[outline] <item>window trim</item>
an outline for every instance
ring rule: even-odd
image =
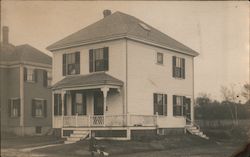
[[[156,64],[159,65],[164,65],[164,53],[160,52],[156,52]],[[158,62],[158,54],[161,54],[162,56],[162,63]]]
[[[50,70],[43,70],[43,86],[46,88],[50,88],[52,85],[52,71]]]
[[[166,100],[167,94],[165,93],[164,93],[157,92],[153,93],[153,113],[154,115],[163,116],[168,116],[168,97]],[[162,114],[159,114],[159,109],[159,105],[160,107],[159,103],[157,107],[157,112],[156,112],[155,111],[155,107],[154,109],[155,104],[155,100],[154,97],[155,93],[158,98],[158,95],[162,95]],[[157,115],[156,113],[157,113],[158,113]]]
[[[176,56],[172,56],[172,73],[173,73],[172,77],[178,80],[184,80],[186,77],[186,61],[184,60],[187,60],[183,57]],[[179,73],[179,77],[176,72],[178,70],[180,74]],[[176,64],[179,63],[178,65]]]
[[[110,61],[109,56],[109,48],[108,46],[104,46],[104,47],[95,48],[89,49],[89,73],[93,73],[104,72],[109,71],[109,61],[110,63],[109,59]],[[103,59],[98,61],[102,61],[104,62],[103,67],[104,70],[97,70],[96,67],[96,56],[95,54],[97,53],[96,50],[102,50],[103,55]],[[104,53],[106,52],[107,54]],[[106,56],[107,58],[104,57]]]
[[[9,113],[10,111],[9,116],[9,117],[14,119],[15,118],[20,118],[21,114],[20,116],[21,112],[20,114],[21,110],[20,112],[21,108],[21,99],[18,97],[13,97],[15,98],[11,98],[9,99],[10,103],[8,107],[10,107]],[[15,117],[13,114],[13,110],[12,112],[13,108],[13,101],[15,100],[19,100],[19,110],[17,110],[17,114]]]
[[[173,116],[176,117],[184,117],[184,113],[183,115],[184,111],[183,113],[184,109],[184,102],[185,96],[182,95],[173,95],[172,97],[173,99]],[[174,113],[175,111],[174,110],[174,106],[181,106],[181,115],[175,115]],[[178,97],[181,97],[181,100],[182,104],[181,105],[177,105],[177,99],[175,101],[176,101],[176,104],[174,104],[174,100],[174,96],[177,98]]]
[[[27,67],[24,67],[24,81],[28,83],[36,83],[37,81],[37,69],[34,67],[29,67],[31,66]],[[28,77],[29,75],[29,73],[32,69],[32,80],[27,79],[30,77]]]
[[[47,106],[45,109],[45,103],[44,102],[48,100],[41,98],[34,98],[33,97],[32,102],[35,101],[42,101],[42,116],[37,116],[35,111],[34,115],[35,114],[34,116],[33,113],[33,104],[34,106],[33,102],[31,105],[32,111],[31,109],[32,115],[32,117],[35,118],[46,118],[47,116],[46,117],[45,112],[48,112],[44,110],[46,109],[47,111]]]
[[[47,87],[52,87],[52,71],[47,71]],[[49,75],[48,74],[50,74],[50,78]],[[50,82],[50,83],[49,84],[49,82]]]
[[[71,114],[74,115],[79,115],[86,116],[87,114],[87,97],[85,93],[79,92],[74,92],[72,96],[71,103],[72,107],[72,111]],[[82,102],[80,103],[77,102],[77,95],[79,95]],[[78,106],[81,106],[82,108],[82,113],[78,113]]]
[[[64,53],[62,55],[62,76],[66,77],[64,76],[80,75],[81,71],[81,64],[80,64],[81,57],[80,59],[81,55],[81,52],[79,51],[74,51],[76,52]],[[75,72],[74,74],[70,74],[68,70],[69,70],[68,66],[70,65],[74,65],[75,67]],[[73,58],[70,59],[74,58],[74,63],[69,64],[68,61],[69,56]],[[79,54],[79,58],[78,60],[77,58],[77,54]],[[78,64],[77,61],[77,60],[80,62]],[[64,71],[65,68],[65,73]],[[64,57],[65,55],[65,59]]]

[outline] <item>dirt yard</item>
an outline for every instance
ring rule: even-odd
[[[205,140],[195,136],[189,135],[181,135],[177,136],[170,136],[160,137],[157,139],[150,139],[144,138],[140,140],[132,141],[110,141],[106,140],[98,141],[98,144],[105,146],[105,150],[112,156],[119,157],[163,157],[161,156],[168,157],[228,157],[241,148],[244,144],[244,140],[237,139],[229,140],[218,141],[212,140]],[[52,136],[45,136],[40,137],[17,137],[9,139],[1,139],[1,156],[4,157],[71,157],[89,157],[90,155],[88,148],[88,141],[83,141],[73,144],[62,144],[62,141]]]

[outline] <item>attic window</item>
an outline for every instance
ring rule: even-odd
[[[140,26],[144,29],[148,31],[152,30],[147,26],[147,25],[143,23],[139,23]]]

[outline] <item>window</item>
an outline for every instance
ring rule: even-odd
[[[20,117],[20,98],[16,98],[14,99],[9,99],[9,117]]]
[[[26,68],[25,66],[24,71],[24,81],[31,82],[37,82],[37,70],[33,68]]]
[[[76,53],[64,54],[63,55],[63,76],[70,75],[80,74],[80,52],[74,52]]]
[[[36,129],[35,133],[36,131],[36,134],[41,134],[42,132],[42,127],[40,126],[36,126],[35,131]]]
[[[76,110],[79,115],[82,115],[83,113],[83,102],[82,95],[78,93],[76,95]]]
[[[49,88],[52,84],[52,75],[51,71],[48,71],[47,74],[47,84]]]
[[[89,50],[89,71],[92,72],[104,71],[108,71],[109,67],[108,68],[109,62],[109,51],[108,47],[104,47],[106,48],[93,49]]]
[[[158,113],[158,115],[165,115],[166,117],[167,113],[167,96],[166,94],[162,94],[154,93],[154,113],[155,115],[157,111]]]
[[[43,83],[44,87],[50,87],[52,84],[52,76],[50,71],[48,71],[44,70],[43,73]]]
[[[173,95],[173,115],[176,116],[183,116],[183,111],[184,101],[185,97],[183,96],[181,96]]]
[[[184,58],[180,58],[175,56],[173,56],[173,77],[178,78],[186,79],[185,78],[185,60]]]
[[[47,112],[47,106],[46,102],[47,102],[46,100],[38,99],[33,99],[32,102],[32,117],[46,117],[47,115],[46,116]]]
[[[78,114],[79,115],[86,115],[86,96],[82,93],[74,93],[73,96],[74,97],[72,101],[72,106],[73,104],[72,108],[73,110],[72,109],[72,114],[74,115]]]
[[[163,53],[161,53],[157,52],[157,63],[159,64],[163,64]]]

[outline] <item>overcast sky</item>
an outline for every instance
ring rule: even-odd
[[[141,1],[135,2],[112,2],[104,1],[82,2],[78,1],[74,2],[58,1],[40,1],[36,2],[32,1],[11,1],[13,2],[2,1],[2,24],[10,27],[10,42],[16,45],[28,43],[44,52],[50,54],[44,49],[50,44],[103,18],[102,11],[109,8],[112,12],[119,11],[132,15],[140,19],[200,53],[195,59],[195,95],[201,92],[210,93],[214,99],[221,99],[220,88],[223,85],[235,84],[236,90],[240,90],[240,86],[249,81],[249,6],[248,2],[239,1],[231,2],[174,2],[152,1],[145,2]]]

